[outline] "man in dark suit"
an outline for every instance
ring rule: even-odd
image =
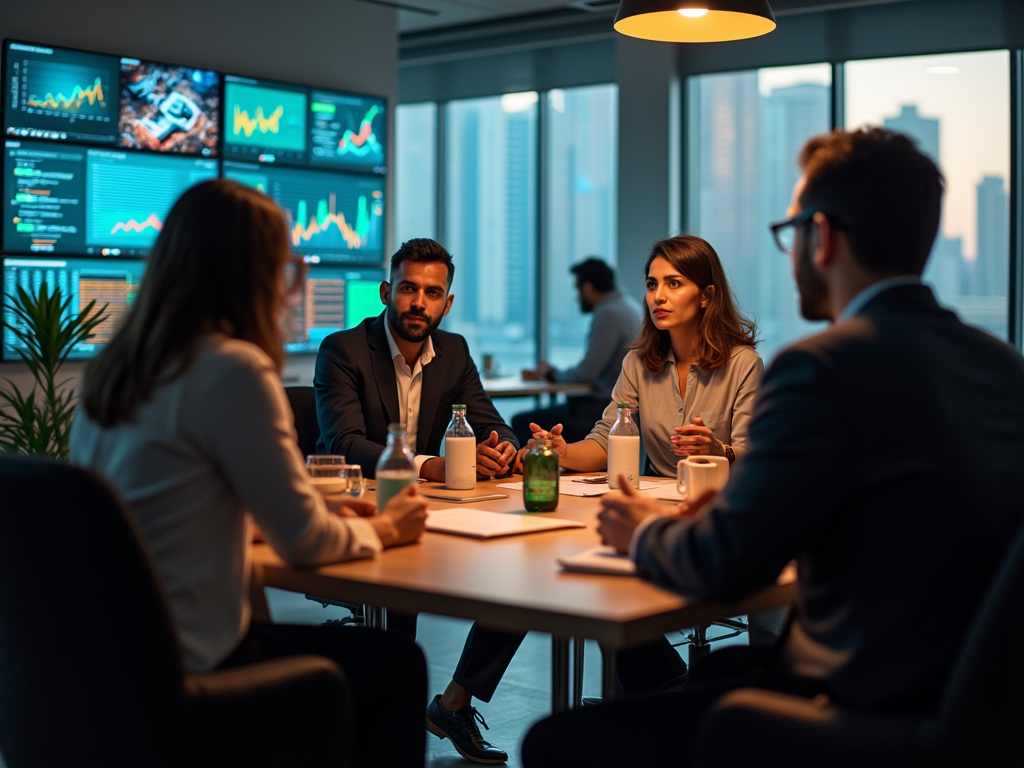
[[[725,691],[748,684],[811,697],[824,694],[839,705],[867,711],[934,712],[952,661],[1024,513],[1024,359],[1010,347],[939,307],[930,289],[919,282],[939,224],[943,179],[934,164],[908,138],[875,128],[814,138],[804,149],[789,220],[773,226],[781,249],[789,251],[807,319],[831,319],[830,329],[782,351],[765,375],[751,426],[748,452],[717,499],[696,499],[682,518],[660,516],[653,502],[630,490],[607,496],[599,519],[602,540],[631,555],[645,578],[698,598],[732,602],[774,582],[781,569],[791,559],[799,565],[790,631],[773,652],[758,660],[751,649],[726,649],[709,655],[704,671],[727,668],[731,677],[702,673],[700,662],[683,692],[647,700],[614,702],[541,722],[524,743],[524,762],[527,767],[584,764],[688,765],[693,737],[702,715]],[[893,642],[912,630],[912,640]]]
[[[508,474],[519,447],[513,432],[502,420],[483,389],[464,337],[438,330],[438,325],[451,308],[454,297],[449,291],[455,268],[449,253],[437,241],[416,238],[403,244],[391,261],[390,281],[380,284],[380,298],[386,309],[378,318],[365,320],[358,327],[330,335],[320,345],[314,379],[321,436],[318,446],[321,452],[343,455],[372,478],[385,445],[389,423],[405,423],[420,477],[445,481],[444,458],[438,456],[454,404],[466,404],[468,419],[479,441],[476,459],[478,477],[486,479]],[[434,697],[427,710],[427,728],[438,737],[449,737],[459,753],[469,760],[491,764],[506,762],[508,754],[483,739],[475,722],[484,720],[471,704],[473,696],[488,702],[525,635],[492,630],[473,624],[454,676],[444,693]],[[417,616],[390,612],[387,629],[415,637]]]

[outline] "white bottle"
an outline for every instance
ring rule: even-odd
[[[445,434],[444,452],[446,488],[453,490],[473,490],[476,485],[476,444],[475,435],[466,418],[466,406],[462,404],[452,405],[453,416]]]
[[[607,467],[609,488],[615,489],[619,488],[618,477],[624,475],[632,487],[639,488],[640,480],[640,435],[632,415],[632,407],[624,403],[618,403],[618,416],[609,433],[607,452]]]

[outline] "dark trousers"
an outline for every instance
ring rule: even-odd
[[[362,768],[377,766],[384,768],[423,768],[425,757],[424,708],[427,699],[425,659],[420,649],[405,637],[358,627],[279,625],[253,621],[247,635],[220,668],[228,668],[261,661],[303,654],[314,654],[329,658],[341,667],[351,686],[355,708],[353,765]],[[330,733],[310,733],[308,738],[333,738]]]
[[[653,642],[615,652],[616,656],[616,672],[617,692],[626,696],[636,696],[655,692],[659,688],[677,680],[687,671],[687,665],[667,639],[663,636]]]
[[[566,404],[519,414],[513,417],[511,425],[522,447],[533,437],[529,425],[532,421],[547,430],[559,423],[563,424],[563,435],[567,442],[575,442],[585,439],[602,415],[609,401],[587,397],[573,397],[568,399]]]
[[[454,681],[482,701],[489,702],[504,673],[525,637],[525,633],[510,632],[492,629],[474,623],[468,635],[459,661],[453,676]],[[397,633],[410,639],[415,639],[418,614],[411,614],[388,611],[387,620],[388,631]]]
[[[679,693],[617,700],[548,717],[535,725],[528,733],[522,748],[524,768],[573,768],[578,765],[593,768],[621,768],[625,766],[690,766],[695,735],[703,717],[721,696],[736,688],[752,686],[767,688],[810,698],[824,691],[816,681],[785,677],[771,671],[772,650],[739,646],[733,646],[712,653],[694,665],[685,689]]]

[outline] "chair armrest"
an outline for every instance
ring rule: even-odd
[[[295,656],[211,673],[186,675],[184,717],[187,734],[196,736],[183,764],[210,766],[238,765],[255,766],[342,766],[350,764],[353,709],[350,689],[342,670],[333,662],[320,656]]]
[[[724,696],[704,718],[695,743],[695,766],[718,765],[799,768],[821,768],[862,768],[870,764],[872,768],[917,766],[936,756],[927,754],[917,735],[923,721],[902,715],[887,715],[852,712],[830,705],[824,697],[813,700],[760,689],[748,688],[735,690]]]

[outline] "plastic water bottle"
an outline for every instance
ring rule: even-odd
[[[387,444],[376,466],[375,476],[376,480],[378,510],[382,510],[391,498],[399,493],[406,487],[417,483],[417,474],[412,452],[407,448],[407,433],[405,424],[390,424],[388,430]]]
[[[619,486],[618,481],[619,475],[624,475],[632,487],[639,488],[640,480],[640,434],[632,415],[632,408],[629,404],[619,403],[617,418],[609,433],[607,454],[608,458],[607,466],[609,487],[616,490]]]
[[[444,452],[446,488],[454,490],[470,490],[476,488],[476,442],[475,435],[466,417],[466,404],[453,404],[452,409],[452,417],[445,434]]]

